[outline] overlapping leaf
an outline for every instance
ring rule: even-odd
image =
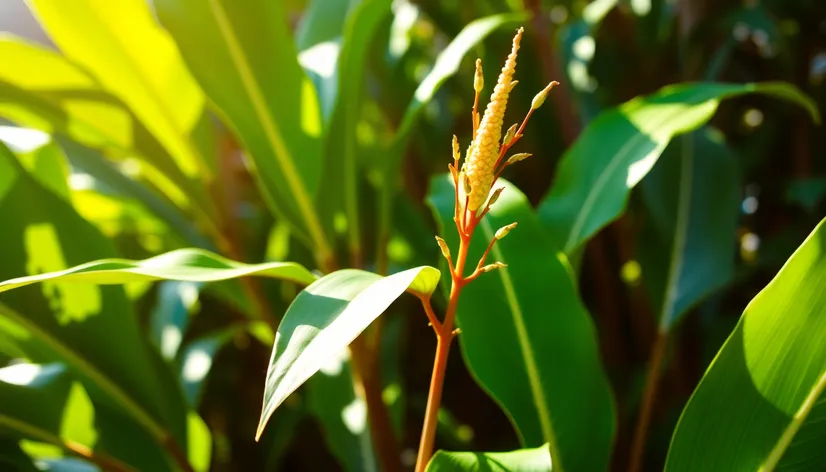
[[[615,109],[604,112],[589,124],[571,148],[562,157],[550,192],[541,203],[538,212],[540,219],[549,230],[554,240],[568,255],[622,212],[631,189],[649,172],[672,137],[698,128],[713,116],[721,100],[749,93],[758,93],[782,98],[803,107],[817,120],[819,115],[815,104],[795,87],[787,84],[766,82],[757,84],[698,83],[670,86],[653,95],[635,98]]]

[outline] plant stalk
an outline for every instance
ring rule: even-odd
[[[452,274],[452,284],[444,321],[436,330],[437,342],[437,348],[435,357],[422,432],[415,470],[417,472],[424,472],[425,468],[433,453],[436,432],[438,421],[438,413],[440,406],[447,364],[451,343],[456,334],[453,327],[460,294],[463,287],[466,282],[463,276],[470,240],[469,236],[460,231],[460,243],[456,263],[456,270]]]
[[[638,472],[642,465],[645,449],[648,429],[657,393],[668,337],[667,331],[659,330],[657,337],[652,348],[652,352],[642,399],[638,421],[636,425],[628,468],[628,472]]]

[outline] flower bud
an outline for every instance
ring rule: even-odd
[[[518,128],[518,124],[515,123],[508,129],[502,141],[503,144],[506,145],[513,139]]]
[[[456,162],[457,164],[460,159],[460,153],[458,140],[456,136],[457,135],[453,135],[452,146],[453,157],[455,164]]]
[[[481,59],[477,59],[476,64],[476,69],[474,78],[474,82],[473,86],[476,93],[480,93],[482,90],[484,85],[484,81],[482,67]]]
[[[496,240],[500,240],[502,239],[509,234],[509,232],[517,226],[517,222],[515,222],[497,230],[495,234],[495,238]]]
[[[560,84],[556,81],[552,81],[541,91],[534,97],[531,104],[531,108],[534,110],[538,109],[544,102],[548,94],[552,88]]]
[[[518,153],[513,155],[507,160],[506,165],[510,165],[523,160],[527,158],[532,156],[532,154],[528,153]]]
[[[508,265],[498,261],[492,264],[489,264],[481,268],[480,271],[484,273],[489,272],[493,270],[508,267],[506,266]]]
[[[500,187],[496,189],[495,189],[491,196],[490,195],[488,206],[492,206],[498,199],[504,189],[504,187]]]
[[[451,256],[449,248],[445,240],[437,235],[435,238],[441,250],[442,254],[446,259],[450,260]]]

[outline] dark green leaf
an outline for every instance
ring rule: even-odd
[[[560,470],[605,470],[608,465],[615,427],[612,395],[600,362],[594,326],[580,299],[566,257],[557,251],[545,235],[525,196],[513,185],[501,180],[506,189],[478,227],[467,260],[477,261],[498,228],[517,221],[518,227],[494,246],[488,262],[501,261],[509,266],[483,275],[463,289],[456,316],[461,332],[459,340],[468,366],[478,381],[510,416],[525,446],[535,447],[548,442],[556,467]],[[458,237],[452,225],[454,199],[453,184],[446,175],[432,180],[429,200],[450,247],[458,247]]]
[[[699,301],[728,282],[734,273],[735,250],[737,243],[737,226],[739,214],[740,180],[736,159],[720,134],[706,128],[673,141],[658,163],[642,182],[642,195],[647,211],[646,228],[641,238],[639,250],[643,279],[652,296],[653,306],[659,309],[660,330],[668,333],[678,318]]]
[[[824,219],[800,246],[775,277],[747,306],[736,328],[717,355],[684,410],[673,438],[665,471],[807,471],[820,469],[826,458],[826,450],[822,446],[826,437],[826,351],[826,256],[826,221]]]

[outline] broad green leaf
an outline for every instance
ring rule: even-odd
[[[153,359],[140,333],[130,304],[121,288],[90,285],[69,285],[47,276],[39,286],[23,288],[2,294],[0,298],[0,330],[35,362],[63,361],[74,371],[94,398],[105,398],[127,412],[158,440],[168,440],[169,429],[180,442],[184,442],[184,417],[176,399],[167,395],[154,368]],[[13,155],[0,143],[0,161],[16,166],[16,178],[0,203],[0,217],[3,221],[4,262],[0,267],[0,279],[28,274],[25,285],[39,278],[37,274],[62,271],[67,267],[90,259],[112,256],[115,252],[111,242],[78,216],[66,202],[41,186],[18,165]],[[3,284],[6,290],[17,284]]]
[[[401,162],[410,137],[421,113],[442,85],[459,70],[460,65],[466,54],[494,31],[506,25],[514,25],[527,18],[524,14],[500,14],[477,19],[465,26],[462,30],[440,54],[431,70],[419,85],[406,109],[400,125],[383,162],[379,181],[382,186],[378,204],[378,238],[381,245],[389,239],[393,203]]]
[[[294,45],[281,2],[258,0],[245,1],[155,0],[154,4],[161,20],[178,43],[190,68],[214,105],[227,120],[250,153],[251,164],[266,202],[276,212],[283,215],[298,230],[297,234],[311,241],[318,251],[329,252],[325,234],[313,208],[313,198],[317,191],[322,168],[321,122],[316,92],[298,64]]]
[[[294,391],[321,368],[324,364],[344,350],[369,324],[379,316],[405,291],[417,294],[430,295],[435,289],[441,273],[435,268],[423,266],[384,277],[369,272],[353,269],[340,270],[321,278],[303,290],[295,299],[285,315],[277,331],[267,376],[263,405],[256,438],[260,438],[263,429],[275,409]]]
[[[318,200],[319,213],[325,215],[324,220],[332,221],[336,211],[342,211],[347,218],[348,249],[360,259],[361,247],[361,223],[358,194],[359,180],[356,143],[357,125],[360,119],[367,64],[367,55],[377,35],[378,29],[391,12],[391,0],[362,0],[351,8],[344,25],[340,52],[336,61],[337,69],[335,74],[327,79],[316,79],[325,123],[325,157],[323,188]],[[317,47],[327,47],[326,42]]]
[[[717,355],[684,410],[673,437],[665,471],[800,471],[819,470],[826,459],[826,450],[822,447],[826,434],[826,398],[823,394],[826,383],[826,287],[826,220],[823,220],[785,264],[774,278],[747,306],[737,326]]]
[[[508,264],[507,268],[482,275],[463,289],[455,318],[462,331],[459,340],[468,367],[482,387],[494,398],[510,417],[524,446],[533,448],[548,442],[556,469],[598,471],[607,469],[615,428],[613,402],[608,382],[600,362],[595,330],[591,319],[580,299],[567,259],[555,249],[544,233],[525,196],[510,183],[500,180],[505,189],[491,211],[479,224],[469,251],[468,261],[471,268],[479,258],[498,228],[517,221],[518,227],[493,247],[489,262],[498,261]],[[454,196],[452,183],[446,175],[432,180],[428,199],[443,230],[441,234],[452,248],[458,247],[458,236],[453,226]]]
[[[699,301],[724,285],[733,276],[741,184],[736,158],[726,144],[722,135],[714,130],[704,128],[699,131],[674,140],[664,153],[663,157],[642,182],[641,188],[647,214],[639,246],[639,255],[644,282],[652,297],[653,305],[659,312],[660,331],[667,333],[678,319]]]
[[[203,93],[188,72],[171,38],[156,22],[146,0],[122,0],[114,4],[105,0],[33,0],[28,3],[52,39],[69,59],[87,69],[105,89],[123,101],[137,116],[152,134],[167,148],[177,164],[190,177],[199,171],[209,173],[204,157],[189,137],[203,114],[204,97]]]
[[[308,412],[312,414],[321,425],[327,445],[346,472],[378,471],[379,469],[372,442],[367,415],[367,407],[364,399],[355,394],[352,368],[349,358],[349,351],[342,350],[326,359],[319,371],[308,380],[305,392]]]
[[[697,129],[713,116],[721,100],[749,93],[758,93],[785,99],[804,107],[818,122],[819,116],[815,103],[790,84],[767,82],[753,84],[692,83],[666,87],[653,95],[636,98],[614,109],[602,113],[588,125],[574,144],[562,157],[550,192],[542,201],[538,210],[540,219],[550,231],[552,237],[566,254],[570,254],[600,229],[622,213],[630,191],[651,169],[672,137]]]
[[[524,449],[510,452],[496,453],[458,452],[437,451],[428,464],[426,470],[428,472],[533,472],[549,472],[553,470],[550,451],[547,444],[533,449]]]
[[[272,262],[256,264],[246,264],[229,260],[208,251],[197,249],[180,249],[140,261],[121,259],[103,259],[86,263],[67,269],[11,279],[0,282],[0,293],[30,284],[53,281],[60,283],[70,281],[106,285],[148,280],[176,280],[196,282],[210,282],[235,278],[250,275],[257,275],[288,280],[303,284],[312,283],[316,277],[299,264],[287,262]]]

